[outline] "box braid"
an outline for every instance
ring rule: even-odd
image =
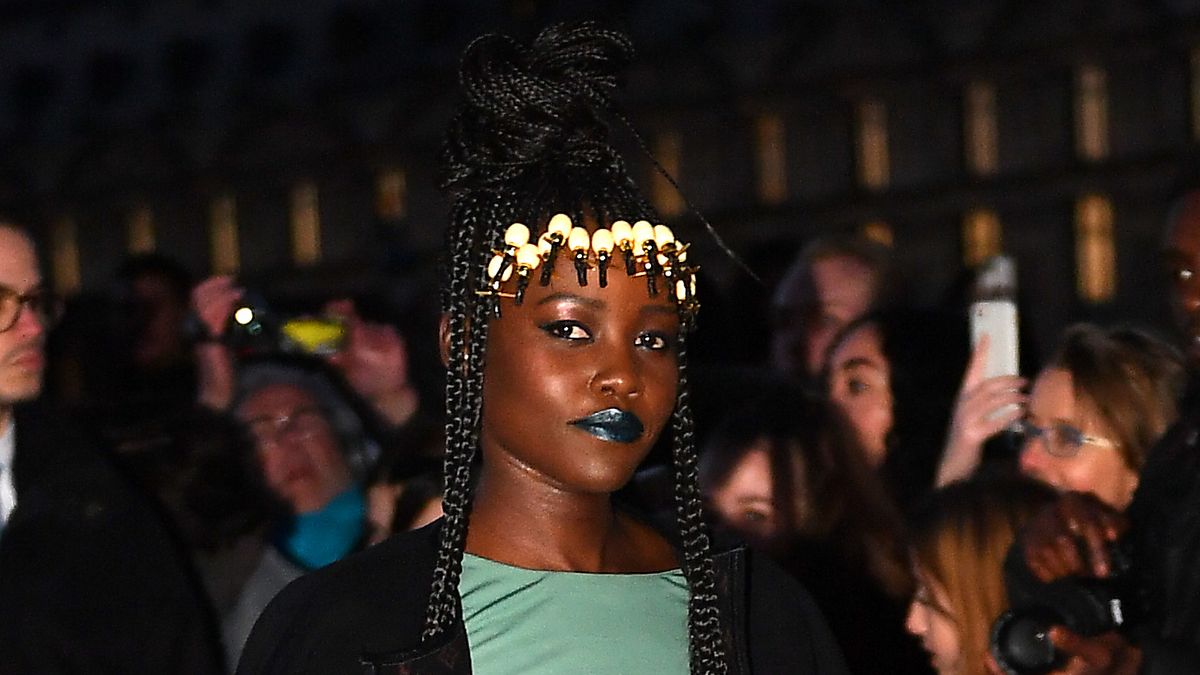
[[[466,103],[451,123],[444,152],[446,173],[443,185],[453,199],[441,301],[449,322],[444,517],[422,640],[443,638],[462,617],[458,589],[471,504],[472,474],[479,439],[488,323],[496,297],[476,296],[491,249],[502,247],[504,229],[513,222],[544,223],[552,213],[565,212],[581,223],[587,211],[606,224],[617,218],[659,220],[629,176],[619,155],[607,142],[607,128],[598,114],[611,109],[610,95],[617,87],[617,74],[632,57],[632,46],[624,35],[587,23],[548,28],[525,50],[506,36],[488,35],[476,40],[465,51],[459,72]],[[715,575],[697,480],[697,457],[688,389],[686,335],[693,323],[691,315],[682,316],[678,355],[678,397],[672,420],[676,512],[683,546],[683,571],[689,585],[688,624],[691,672],[704,675],[726,673],[726,651],[718,618]]]

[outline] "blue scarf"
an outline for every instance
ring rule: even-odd
[[[341,493],[318,511],[294,515],[289,527],[282,532],[278,542],[280,548],[295,561],[310,570],[319,568],[341,559],[353,549],[364,533],[366,509],[365,494],[356,485]]]

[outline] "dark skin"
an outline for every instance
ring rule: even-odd
[[[1030,522],[1021,538],[1028,567],[1040,580],[1047,581],[1074,575],[1106,577],[1112,568],[1107,546],[1124,532],[1128,524],[1122,515],[1090,496],[1070,493]],[[1163,258],[1168,276],[1171,303],[1177,325],[1185,340],[1183,347],[1193,367],[1200,365],[1200,190],[1180,198],[1172,212],[1164,243]],[[1142,662],[1142,651],[1116,632],[1090,637],[1080,636],[1062,627],[1051,630],[1051,638],[1055,645],[1070,657],[1066,668],[1055,672],[1071,675],[1136,673]]]
[[[579,286],[568,257],[560,254],[550,286],[530,283],[521,307],[502,297],[502,318],[492,320],[489,332],[480,441],[483,461],[469,523],[466,550],[478,556],[529,569],[614,573],[648,573],[679,567],[674,548],[652,528],[614,508],[611,494],[628,482],[668,422],[675,403],[678,376],[675,344],[680,329],[675,304],[663,293],[649,298],[644,278],[628,278],[622,268],[610,267],[607,288],[599,288],[592,269],[588,287]],[[568,423],[609,407],[631,412],[643,422],[644,432],[630,444],[600,439]],[[448,320],[443,317],[440,335],[444,362],[449,360]],[[515,289],[516,277],[505,284],[504,291]]]

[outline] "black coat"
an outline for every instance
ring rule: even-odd
[[[132,490],[86,437],[71,430],[68,418],[25,407],[16,412],[16,444],[13,466],[17,505],[0,537],[0,674],[21,673],[187,673],[205,674],[222,672],[217,635],[194,577],[155,511]]]
[[[470,674],[469,646],[462,625],[440,644],[418,646],[435,562],[441,521],[416,531],[398,535],[364,552],[294,581],[272,602],[256,625],[238,666],[238,675],[309,673]],[[842,658],[814,602],[798,584],[765,558],[756,558],[741,548],[716,555],[719,601],[727,644],[734,644],[730,673],[846,673]]]
[[[1133,557],[1133,573],[1143,594],[1146,614],[1137,630],[1144,653],[1142,672],[1148,675],[1182,674],[1193,675],[1200,672],[1200,381],[1193,381],[1191,390],[1181,407],[1181,417],[1148,454],[1134,498],[1128,510]]]

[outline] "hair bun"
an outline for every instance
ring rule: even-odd
[[[607,145],[607,128],[601,117],[620,83],[621,76],[634,54],[629,38],[591,22],[556,25],[543,30],[527,48],[506,35],[488,34],[473,41],[464,52],[460,68],[460,80],[466,101],[462,111],[451,127],[447,145],[447,187],[453,189],[508,182],[534,165],[584,166],[607,163],[613,154]]]

